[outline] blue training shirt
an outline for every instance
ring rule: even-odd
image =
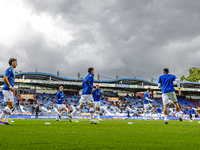
[[[160,108],[158,108],[157,111],[159,113],[161,113],[162,112]]]
[[[150,103],[148,99],[147,101],[146,98],[150,98],[150,95],[147,91],[144,95],[143,100],[143,104],[149,104]]]
[[[82,85],[83,89],[82,95],[91,94],[93,93],[92,88],[93,90],[94,77],[95,76],[89,73],[86,77]]]
[[[159,78],[158,83],[162,84],[161,85],[161,90],[163,94],[166,93],[172,92],[175,91],[173,84],[173,82],[176,78],[177,80],[176,76],[169,74],[163,74],[165,75],[161,75]]]
[[[190,109],[189,112],[189,114],[195,114],[195,110],[194,109]]]
[[[130,113],[130,111],[128,109],[127,112],[128,116]]]
[[[6,70],[5,75],[6,76],[8,77],[8,80],[11,86],[14,87],[15,81],[15,75],[14,70],[10,67]],[[10,90],[10,89],[8,85],[4,83],[4,85],[2,89],[3,90]]]
[[[57,104],[63,104],[64,98],[64,92],[59,91],[56,96]],[[59,100],[60,99],[62,100]]]
[[[101,90],[99,89],[95,89],[95,92],[94,90],[93,95],[94,101],[100,101],[101,95]]]
[[[185,109],[183,112],[186,116],[187,112]]]

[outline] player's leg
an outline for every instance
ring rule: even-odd
[[[38,119],[38,112],[36,112],[35,117],[35,119]]]
[[[160,112],[159,116],[159,119],[162,120],[162,114]]]
[[[65,107],[63,107],[63,111],[60,113],[63,114],[61,113],[64,112],[68,113],[68,109]]]
[[[143,120],[148,121],[146,119],[146,115],[148,111],[147,110],[147,104],[144,104],[144,115]]]
[[[5,115],[4,124],[8,125],[12,125],[8,123],[8,119],[11,114],[12,111],[14,107],[14,100],[13,93],[10,91],[3,91],[4,98],[4,102],[8,103],[7,104],[7,106],[3,111],[0,117],[0,120],[2,124],[2,120]]]
[[[185,115],[185,120],[187,120],[187,115]]]
[[[79,110],[83,108],[83,107],[86,103],[85,95],[82,95],[80,101],[79,100],[80,105],[79,105],[73,110],[71,114],[68,114],[69,120],[71,122],[72,122],[72,118],[74,114],[76,114]]]
[[[14,102],[7,102],[7,107],[8,107],[7,111],[8,109],[6,116],[5,114],[4,124],[8,125],[12,125],[8,123],[8,119],[11,114],[12,111],[14,107]]]
[[[150,106],[148,106],[150,110],[150,117],[154,120],[155,120],[153,116],[153,108],[151,104],[147,104]]]
[[[192,114],[192,119],[194,122],[195,118],[195,114]]]
[[[182,119],[180,109],[178,102],[173,103],[175,104],[175,107],[180,121],[182,121]]]
[[[59,121],[61,114],[62,108],[61,110],[59,105],[58,108],[58,113],[56,119],[56,121]]]
[[[165,124],[168,124],[167,113],[168,115],[167,107],[169,106],[168,102],[169,104],[169,98],[167,94],[165,93],[166,94],[162,94],[163,105],[163,109],[164,117]]]
[[[159,121],[160,119],[160,113],[157,113],[157,117]]]
[[[100,116],[100,101],[96,102],[95,103],[96,110],[97,120],[101,121]]]
[[[93,124],[98,124],[98,122],[94,121],[94,109],[95,111],[94,106],[94,100],[92,96],[93,95],[87,95],[86,100],[88,102],[90,110],[89,109],[90,115],[90,123]]]
[[[168,96],[172,102],[174,102],[175,107],[180,121],[182,121],[182,119],[179,105],[177,101],[177,98],[175,92],[170,92],[166,94],[168,95]]]
[[[80,105],[79,105],[75,108],[71,114],[72,116],[78,112],[79,110],[83,108],[83,107],[86,103],[85,95],[81,96],[81,98],[79,102],[80,102]]]

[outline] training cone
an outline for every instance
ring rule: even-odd
[[[134,124],[131,122],[127,123],[130,124]]]
[[[10,121],[13,122],[15,121]]]
[[[44,123],[47,125],[50,125],[50,123],[48,122]]]
[[[74,122],[78,122],[80,121],[76,121]]]

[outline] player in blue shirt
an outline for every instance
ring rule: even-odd
[[[65,104],[63,104],[64,98],[63,86],[60,86],[59,89],[59,91],[56,96],[58,111],[58,112],[57,116],[56,121],[60,121],[58,120],[61,119],[61,116],[63,112],[62,111],[62,110],[66,112],[68,112],[68,109],[67,109]]]
[[[100,118],[100,101],[101,95],[104,99],[104,97],[101,92],[101,90],[99,86],[100,85],[96,85],[96,89],[93,89],[93,93],[94,103],[96,110],[97,120],[102,121]]]
[[[178,88],[179,95],[181,95],[180,84],[179,80],[176,77],[176,76],[169,74],[169,69],[165,68],[163,71],[164,74],[159,77],[158,83],[158,87],[161,87],[162,94],[162,98],[164,107],[164,110],[163,111],[165,116],[164,121],[165,119],[165,124],[168,124],[167,115],[168,111],[167,113],[167,108],[169,105],[169,99],[173,102],[174,102],[175,107],[180,121],[182,121],[181,115],[180,112],[179,103],[178,105],[177,98],[175,92],[174,86],[173,85],[173,81],[176,81]]]
[[[83,90],[80,101],[79,100],[80,105],[75,108],[72,113],[68,115],[70,123],[71,121],[72,123],[72,116],[77,113],[80,109],[82,109],[85,104],[88,103],[89,105],[90,111],[90,115],[91,119],[90,122],[92,124],[98,124],[98,122],[94,121],[94,100],[92,95],[93,91],[94,75],[94,69],[95,68],[91,67],[89,68],[88,69],[88,74],[84,80],[83,85],[82,83]]]
[[[183,114],[185,118],[186,121],[187,119],[187,111],[188,110],[184,109]]]
[[[10,67],[6,70],[4,78],[4,85],[2,89],[2,90],[4,97],[4,101],[7,105],[3,111],[0,116],[0,124],[3,125],[10,125],[12,124],[8,123],[8,119],[11,114],[12,111],[14,107],[14,97],[13,95],[15,91],[14,87],[15,81],[15,75],[14,70],[17,66],[17,59],[13,58],[11,58],[10,57],[9,62]],[[4,122],[2,122],[2,120],[5,116]]]
[[[190,122],[194,121],[195,119],[195,112],[194,108],[190,107],[189,114],[191,117],[191,121]]]
[[[129,120],[131,118],[129,109],[127,107],[127,114]]]
[[[155,102],[155,101],[150,99],[150,94],[148,94],[152,91],[150,90],[152,89],[148,88],[146,93],[145,93],[143,98],[144,112],[144,116],[143,120],[147,121],[146,116],[146,115],[148,111],[149,108],[150,110],[150,116],[154,121],[155,119],[153,117],[153,108],[150,102]]]
[[[161,111],[159,104],[157,107],[157,111],[158,119],[161,119],[162,115],[161,117],[162,109]]]

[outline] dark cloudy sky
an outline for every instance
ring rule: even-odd
[[[7,60],[11,57],[17,57],[19,64],[17,70],[30,71],[39,70],[37,71],[47,72],[55,74],[57,70],[68,77],[76,77],[78,72],[84,75],[88,74],[86,71],[89,66],[95,67],[95,72],[107,76],[115,78],[115,74],[124,77],[131,77],[135,76],[139,78],[150,79],[150,77],[158,78],[164,67],[168,67],[172,73],[179,77],[183,75],[188,75],[188,69],[192,66],[200,67],[200,0],[195,0],[191,1],[187,0],[8,0],[0,0],[0,17],[1,21],[0,28],[0,73],[3,74],[7,66]]]

